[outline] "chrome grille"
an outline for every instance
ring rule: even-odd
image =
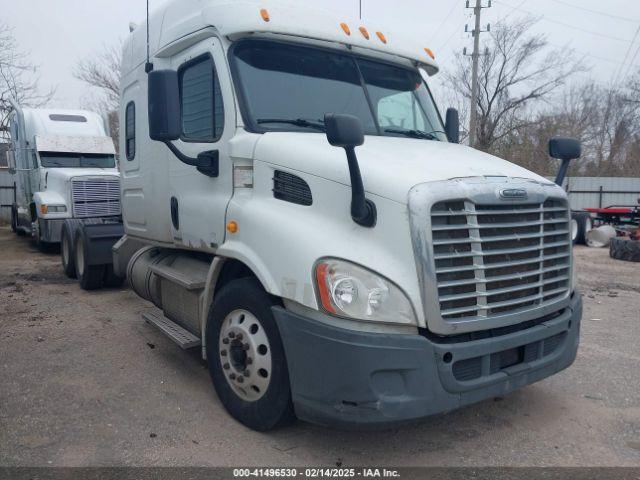
[[[464,320],[485,319],[545,305],[565,297],[569,292],[571,275],[571,249],[568,206],[564,199],[550,199],[542,203],[513,205],[479,204],[466,200],[445,201],[434,204],[431,210],[433,249],[440,313],[444,320]]]
[[[72,180],[72,196],[74,216],[79,218],[90,217],[117,216],[121,214],[120,195],[120,181],[116,178],[107,178],[109,179]]]

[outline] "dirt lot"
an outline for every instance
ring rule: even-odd
[[[143,466],[322,465],[447,466],[451,465],[526,466],[640,466],[640,266],[609,260],[607,250],[577,248],[576,257],[585,304],[581,345],[576,363],[569,370],[504,398],[496,398],[416,425],[386,432],[366,433],[335,432],[301,423],[275,433],[259,434],[248,430],[227,416],[216,396],[198,352],[185,353],[140,319],[140,313],[150,306],[125,289],[86,293],[62,275],[58,254],[39,254],[27,239],[15,237],[6,227],[0,227],[0,466],[96,466],[129,465]]]

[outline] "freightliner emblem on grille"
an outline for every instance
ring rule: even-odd
[[[526,199],[528,196],[526,189],[509,188],[511,189],[503,189],[499,191],[500,198],[509,200],[516,199]]]

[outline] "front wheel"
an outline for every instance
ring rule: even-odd
[[[291,423],[295,418],[292,402],[287,364],[281,338],[271,309],[275,303],[255,279],[246,278],[232,281],[219,292],[210,310],[206,330],[206,349],[210,375],[221,402],[234,418],[253,430],[266,431]]]

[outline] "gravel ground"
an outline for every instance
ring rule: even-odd
[[[503,398],[497,398],[415,425],[385,432],[347,433],[320,428],[299,422],[290,428],[266,434],[252,432],[230,418],[218,401],[198,352],[185,353],[142,320],[140,314],[150,307],[128,290],[106,290],[88,293],[62,275],[58,254],[38,254],[27,239],[15,237],[6,227],[0,227],[0,466],[204,466],[265,465],[504,466],[640,466],[640,265],[610,260],[606,250],[576,248],[576,258],[585,305],[581,345],[576,363],[564,372]]]

